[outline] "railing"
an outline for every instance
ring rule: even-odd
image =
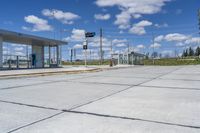
[[[3,68],[8,69],[13,69],[26,68],[30,68],[31,66],[31,60],[30,58],[26,56],[12,55],[3,55]]]

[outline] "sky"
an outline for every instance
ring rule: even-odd
[[[62,56],[64,60],[69,60],[70,49],[76,49],[76,59],[83,59],[83,53],[82,46],[85,39],[83,34],[86,32],[96,32],[96,36],[89,39],[89,48],[88,53],[90,54],[90,58],[99,58],[99,31],[101,27],[103,30],[103,49],[105,54],[105,58],[109,58],[111,51],[111,43],[113,48],[112,53],[122,53],[127,51],[128,47],[136,52],[145,53],[149,53],[153,52],[153,49],[164,56],[170,56],[181,55],[182,50],[190,46],[194,48],[197,47],[200,41],[198,23],[198,9],[200,8],[200,4],[199,0],[14,0],[1,0],[0,9],[0,29],[4,29],[39,36],[60,40],[64,40],[70,43],[66,46],[62,47]],[[4,54],[13,53],[21,55],[25,55],[26,48],[22,45],[10,44],[4,45]]]

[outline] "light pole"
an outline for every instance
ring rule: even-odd
[[[199,26],[199,35],[200,33],[200,9],[199,8],[198,13],[199,25],[198,23]]]
[[[155,65],[155,38],[153,33],[152,37],[153,35],[153,40],[152,38],[153,44],[153,65]]]

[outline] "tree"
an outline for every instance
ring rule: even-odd
[[[188,55],[187,51],[189,51],[187,49],[183,51],[182,57],[187,57]]]
[[[200,48],[199,45],[196,49],[195,54],[195,56],[199,56],[200,54]]]
[[[189,56],[194,56],[194,50],[190,47],[188,52]]]

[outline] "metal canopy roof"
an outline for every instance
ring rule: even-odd
[[[56,40],[52,39],[44,38],[45,37],[40,37],[32,35],[31,35],[20,33],[15,32],[11,31],[4,30],[0,29],[0,37],[2,37],[4,42],[8,42],[21,44],[34,45],[43,45],[45,46],[50,45],[54,46],[59,45],[64,45],[68,44],[67,42],[63,41]]]

